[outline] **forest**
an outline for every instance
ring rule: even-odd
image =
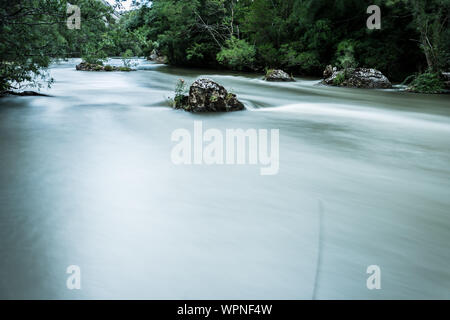
[[[13,0],[0,2],[0,91],[16,88],[22,83],[45,77],[45,69],[53,60],[71,57],[81,57],[88,62],[101,62],[109,56],[150,56],[155,53],[161,56],[171,65],[187,67],[201,67],[259,72],[272,68],[280,68],[291,74],[303,76],[320,76],[326,66],[330,64],[341,68],[358,67],[368,67],[378,69],[392,81],[398,83],[416,81],[422,92],[438,92],[444,85],[440,73],[450,69],[450,30],[449,26],[450,0],[196,0],[170,0],[134,1],[134,9],[123,13],[118,21],[111,18],[111,13],[120,9],[120,0],[110,7],[101,1],[83,0],[72,0],[71,4],[81,7],[81,29],[68,29],[66,23],[68,17],[66,0]],[[368,6],[374,4],[381,8],[381,28],[371,30],[366,26]]]

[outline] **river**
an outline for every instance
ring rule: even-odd
[[[175,68],[139,60],[138,72],[75,72],[76,59],[51,66],[50,73],[56,81],[51,89],[43,89],[52,97],[8,97],[0,100],[0,299],[369,299],[450,298],[450,96],[410,94],[396,90],[368,90],[325,87],[316,79],[298,79],[293,83],[268,83],[253,74]],[[260,175],[259,165],[175,165],[171,160],[171,134],[180,127],[193,131],[194,121],[202,121],[204,129],[280,129],[279,172],[275,175]],[[167,98],[172,95],[177,80],[182,77],[189,83],[202,76],[214,79],[236,94],[247,107],[245,111],[222,114],[193,114],[169,108]],[[71,265],[79,266],[81,273],[81,290],[68,290],[66,268]],[[369,290],[366,285],[367,269],[371,264],[380,267],[381,289]]]

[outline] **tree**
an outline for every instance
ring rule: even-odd
[[[39,87],[44,83],[51,84],[52,80],[48,76],[45,70],[52,60],[85,54],[88,50],[95,51],[96,44],[101,38],[103,33],[107,28],[105,23],[110,16],[113,9],[109,6],[104,5],[102,1],[78,0],[70,0],[71,4],[81,7],[81,30],[71,30],[67,28],[67,1],[59,0],[12,0],[0,2],[0,93],[13,89],[18,89],[26,85],[31,85]]]
[[[244,40],[240,40],[233,36],[231,39],[226,41],[226,46],[222,48],[220,52],[217,54],[217,58],[218,62],[227,66],[235,70],[251,69],[253,65],[256,52],[255,47],[249,44]]]
[[[449,66],[450,44],[449,42],[450,38],[449,24],[450,6],[450,0],[412,0],[413,12],[416,27],[420,34],[420,38],[419,42],[427,61],[428,69],[432,72],[439,72],[445,67]]]

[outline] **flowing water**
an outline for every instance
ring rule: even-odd
[[[299,79],[294,83],[266,83],[255,74],[179,69],[141,61],[136,73],[96,73],[75,71],[76,59],[53,66],[50,71],[55,80],[52,90],[43,90],[53,97],[8,97],[0,100],[0,298],[83,299],[229,299],[347,299],[450,298],[450,99],[448,95],[420,95],[391,90],[365,90],[323,87],[315,79]],[[172,132],[181,127],[193,132],[194,121],[202,121],[204,129],[215,128],[223,132],[228,128],[280,129],[279,173],[262,177],[259,165],[175,165],[171,160]],[[235,93],[247,107],[246,111],[223,114],[192,114],[169,108],[167,102],[179,77],[191,82],[202,75],[214,79]],[[81,290],[68,290],[66,268],[72,264],[81,267]],[[366,269],[369,265],[378,265],[381,271],[381,290],[368,290]]]

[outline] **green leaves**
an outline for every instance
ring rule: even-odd
[[[393,80],[399,80],[419,69],[429,68],[435,73],[441,70],[450,68],[450,0],[373,0],[381,7],[383,28],[374,32],[366,29],[367,2],[358,0],[143,0],[145,5],[136,10],[124,14],[118,22],[112,19],[113,8],[95,0],[70,0],[71,4],[81,7],[81,30],[69,30],[66,25],[66,0],[12,0],[0,2],[0,91],[28,82],[38,85],[52,59],[82,56],[87,62],[100,63],[108,56],[118,56],[130,50],[134,55],[150,55],[155,49],[157,54],[167,56],[170,64],[186,66],[198,66],[223,67],[239,70],[249,69],[262,70],[266,67],[281,68],[289,72],[319,76],[326,64],[336,63],[345,68],[356,66],[373,67],[380,70]]]
[[[354,55],[355,54],[354,41],[352,40],[343,40],[338,44],[337,53],[336,52],[337,58],[338,66],[345,69],[358,66]]]
[[[413,92],[422,93],[442,93],[444,89],[444,84],[438,73],[426,72],[428,73],[423,73],[418,75],[411,83],[408,89]]]
[[[241,40],[233,37],[231,39],[226,41],[226,45],[217,55],[217,60],[222,64],[226,65],[232,69],[237,70],[250,69],[254,63],[256,52],[255,46],[248,44],[245,40]]]
[[[51,86],[52,81],[45,71],[53,59],[57,59],[83,55],[89,59],[101,59],[107,55],[96,45],[101,42],[102,35],[108,28],[105,22],[113,10],[109,6],[104,5],[101,1],[81,0],[71,0],[70,4],[80,6],[82,15],[81,30],[68,30],[67,25],[67,1],[57,0],[12,0],[0,2],[0,14],[1,18],[0,29],[0,76],[0,90],[4,91],[13,88],[19,88],[24,85],[39,87],[46,83]]]

